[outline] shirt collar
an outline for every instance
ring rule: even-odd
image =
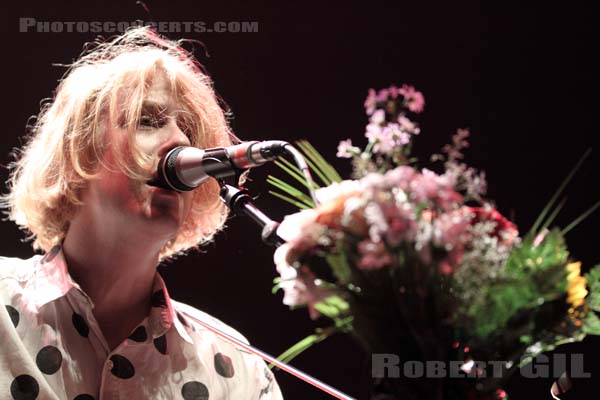
[[[66,295],[71,289],[76,288],[87,297],[76,282],[72,278],[69,274],[61,246],[57,245],[43,256],[35,261],[34,269],[32,278],[28,280],[26,288],[30,305],[33,310],[38,310],[43,306],[57,299]],[[93,304],[90,299],[90,303],[93,308]]]
[[[93,302],[69,274],[62,247],[58,244],[41,258],[37,259],[34,271],[34,277],[28,281],[27,286],[30,302],[30,308],[37,311],[43,306],[64,296],[74,289],[87,300],[93,309]],[[156,338],[163,335],[173,326],[181,337],[188,343],[193,342],[183,325],[177,317],[165,284],[160,274],[156,272],[154,280],[151,301],[152,306],[148,318],[148,329],[152,337]]]
[[[148,325],[149,331],[153,338],[164,335],[173,325],[183,340],[191,344],[193,343],[185,328],[177,316],[167,289],[165,283],[157,271],[155,278],[151,300],[151,310],[148,319]]]

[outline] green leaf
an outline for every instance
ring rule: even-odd
[[[583,325],[582,329],[584,333],[594,335],[600,335],[600,319],[595,311],[589,311],[583,321]]]
[[[268,176],[267,181],[268,183],[284,192],[285,193],[295,200],[303,203],[309,206],[314,207],[314,203],[312,199],[304,193],[299,190],[293,186],[277,178],[272,176]]]
[[[333,182],[338,182],[342,180],[339,174],[309,142],[305,141],[297,141],[297,146],[303,154],[306,161],[309,167],[319,178],[325,185],[329,185]],[[316,206],[315,201],[309,196],[291,184],[273,176],[269,176],[266,181],[273,186],[281,190],[284,193],[272,192],[268,192],[275,196],[301,209],[312,208]],[[281,159],[274,162],[279,167],[293,179],[309,190],[311,189],[302,172],[297,166],[285,159]],[[319,188],[319,185],[313,182],[315,188]]]
[[[534,236],[538,233],[538,228],[542,223],[547,214],[550,210],[553,205],[564,190],[568,183],[570,182],[574,175],[591,152],[589,148],[579,160],[574,167],[563,181],[559,187],[548,202],[536,220],[528,233]]]
[[[317,343],[323,340],[325,338],[318,334],[312,334],[299,341],[277,357],[278,360],[288,364],[291,361],[300,354]],[[273,364],[269,364],[269,368],[273,369],[274,365]]]
[[[600,264],[594,267],[586,274],[584,276],[586,280],[589,291],[589,295],[586,299],[586,303],[590,309],[596,311],[600,311]]]
[[[271,290],[272,294],[275,294],[280,288],[281,290],[281,283],[282,279],[281,277],[277,277],[273,279],[273,281],[274,285]]]
[[[339,318],[346,315],[349,309],[349,304],[343,299],[340,296],[335,295],[329,296],[323,300],[315,304],[314,307],[319,313],[329,318],[334,319]]]
[[[561,345],[581,341],[585,338],[585,333],[581,332],[575,333],[570,336],[556,335],[552,333],[545,332],[545,337],[527,348],[521,356],[518,366],[520,368],[530,363],[534,357],[542,353],[551,351]]]
[[[338,242],[339,253],[332,253],[328,254],[325,258],[332,270],[339,283],[343,284],[347,284],[350,280],[351,276],[351,271],[349,263],[348,265],[347,257],[343,248],[343,244]]]
[[[301,170],[287,160],[282,159],[281,161],[278,160],[274,161],[275,165],[277,166],[306,188],[309,189],[309,185],[301,171]],[[319,186],[315,184],[315,186]]]
[[[600,208],[600,201],[598,201],[591,207],[578,217],[560,232],[564,235],[565,235],[571,230],[584,220],[595,211],[599,206]]]
[[[553,211],[548,218],[544,223],[538,231],[542,232],[550,226],[550,225],[555,219],[564,206],[566,202],[566,198],[563,198],[563,199],[557,206]]]
[[[302,210],[303,209],[309,209],[314,208],[311,206],[296,200],[290,197],[273,191],[269,191],[268,193],[295,206]]]
[[[322,171],[329,181],[334,182],[341,182],[342,179],[339,173],[335,170],[331,164],[327,162],[325,158],[306,140],[303,140],[296,142],[297,145],[307,157],[309,159],[316,165],[318,169]]]
[[[342,329],[335,325],[325,328],[319,328],[315,330],[315,334],[310,335],[306,337],[290,347],[284,352],[277,357],[278,360],[287,363],[291,362],[293,359],[306,350],[316,344],[324,340]],[[273,364],[269,364],[268,368],[272,369],[274,366]]]

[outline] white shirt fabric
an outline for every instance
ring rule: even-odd
[[[192,400],[244,399],[273,400],[282,398],[280,390],[271,372],[260,358],[218,336],[206,328],[207,324],[247,343],[245,338],[224,323],[196,309],[171,299],[160,275],[156,274],[153,292],[151,312],[118,347],[111,351],[93,315],[93,302],[70,277],[61,248],[57,246],[43,257],[39,255],[27,260],[0,257],[0,399],[32,400],[37,399],[98,400],[127,399],[177,399]]]

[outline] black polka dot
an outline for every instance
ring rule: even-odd
[[[61,245],[56,245],[47,253],[45,255],[42,259],[41,262],[43,263],[52,261],[59,252],[61,247],[59,246]]]
[[[113,375],[122,379],[128,379],[134,376],[135,370],[133,366],[130,361],[126,358],[120,355],[114,355],[109,358],[113,364],[111,371]]]
[[[134,330],[128,338],[134,341],[139,342],[145,342],[147,339],[147,332],[145,327],[144,326],[140,326]]]
[[[182,388],[182,395],[185,400],[209,400],[209,392],[207,387],[203,384],[199,382],[195,381],[191,381],[184,384]]]
[[[89,333],[89,327],[86,322],[84,318],[81,315],[74,312],[72,316],[72,322],[75,328],[79,334],[83,337],[88,337]]]
[[[154,292],[151,298],[151,305],[154,307],[166,307],[166,303],[165,294],[163,289],[160,290],[156,292]]]
[[[234,375],[234,370],[231,358],[221,353],[217,353],[214,357],[214,363],[216,372],[220,375],[226,378],[232,378]]]
[[[180,321],[183,326],[188,327],[190,326],[182,314],[178,313],[177,312],[177,317],[179,321]]]
[[[32,376],[28,375],[20,375],[15,378],[11,384],[10,390],[12,395],[13,399],[18,400],[32,400],[36,399],[39,393],[39,386],[36,380]]]
[[[159,352],[163,354],[167,354],[167,345],[166,334],[157,338],[153,340],[154,345]]]
[[[81,395],[77,395],[73,400],[95,400],[93,396],[88,394],[79,394]]]
[[[6,305],[6,309],[15,328],[18,326],[20,320],[20,316],[18,311],[13,307],[9,305]]]
[[[62,362],[62,355],[59,349],[53,346],[46,346],[39,351],[36,357],[36,363],[41,372],[45,374],[50,375],[56,373],[60,367]]]

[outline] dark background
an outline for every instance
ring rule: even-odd
[[[369,2],[359,5],[346,2],[285,4],[256,2],[146,2],[152,16],[132,0],[116,2],[12,2],[10,11],[2,13],[3,128],[0,137],[0,164],[10,162],[9,151],[20,144],[28,117],[38,112],[40,99],[49,97],[65,69],[51,64],[73,62],[85,42],[95,39],[95,33],[19,33],[19,17],[32,17],[42,21],[132,21],[137,19],[160,21],[259,21],[258,33],[166,33],[167,37],[196,39],[204,43],[207,52],[198,45],[195,53],[214,79],[216,88],[235,114],[232,127],[242,139],[279,139],[291,141],[306,138],[319,147],[341,171],[350,172],[346,161],[334,159],[338,141],[349,137],[362,146],[366,118],[362,105],[368,89],[409,82],[426,95],[426,112],[418,118],[423,132],[416,142],[416,153],[424,160],[448,141],[458,127],[470,127],[473,136],[466,161],[488,172],[489,197],[496,199],[499,209],[526,231],[563,178],[599,133],[595,121],[597,101],[591,82],[598,70],[591,60],[598,47],[592,43],[594,15],[586,2],[570,2],[559,5],[486,2]],[[173,297],[211,313],[242,331],[256,347],[275,355],[311,332],[314,327],[305,310],[290,312],[281,303],[282,294],[269,294],[275,274],[271,259],[272,250],[261,244],[258,230],[248,221],[236,217],[204,254],[193,254],[161,269]],[[336,336],[298,357],[294,365],[358,398],[365,398],[369,372],[366,358],[350,337]],[[567,190],[569,201],[556,222],[563,227],[598,200],[598,155],[593,153]],[[598,261],[597,212],[566,237],[573,257],[582,261],[586,269]],[[277,220],[294,209],[268,196],[264,178],[269,173],[281,174],[272,165],[254,171],[249,186],[265,212]],[[21,241],[24,236],[9,222],[1,222],[0,255],[30,257],[30,245]],[[514,379],[508,389],[511,398],[548,398],[552,379]],[[276,375],[287,399],[325,399],[330,397],[279,371]],[[587,338],[584,342],[561,347],[560,352],[585,354],[585,368],[599,377],[595,351],[600,347],[598,338]],[[579,397],[593,389],[594,378],[578,382],[571,394]],[[2,167],[0,177],[5,182],[8,172]]]

